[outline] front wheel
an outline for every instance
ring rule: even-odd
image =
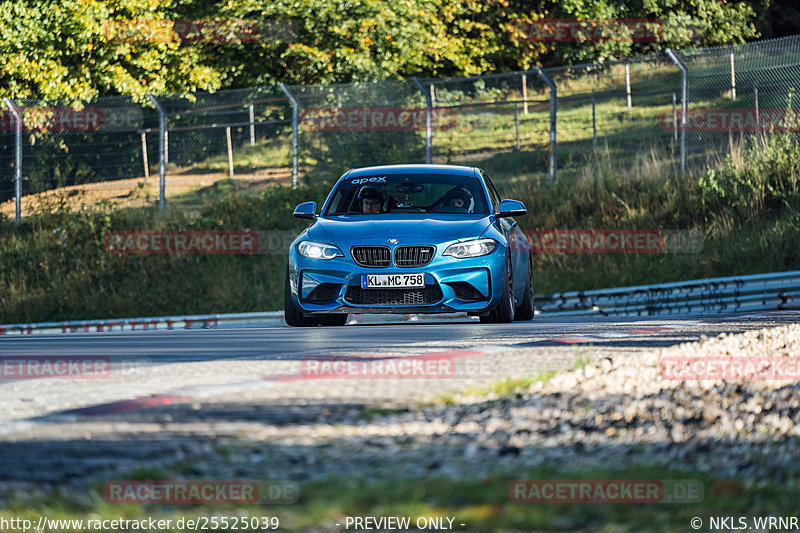
[[[284,307],[284,318],[287,325],[295,327],[324,326],[345,326],[348,316],[347,314],[334,314],[318,315],[310,317],[306,317],[302,311],[295,306],[292,297],[289,276],[289,270],[287,265],[285,284]]]
[[[295,327],[302,327],[311,325],[306,320],[302,311],[295,306],[292,297],[290,285],[289,270],[288,265],[287,267],[285,281],[284,308],[284,319],[287,325]]]
[[[511,323],[514,319],[515,311],[515,307],[513,285],[513,278],[511,266],[510,255],[506,257],[500,302],[488,315],[479,317],[482,323]]]
[[[525,293],[519,308],[516,309],[514,321],[528,321],[533,319],[535,314],[534,301],[534,289],[532,269],[532,258],[529,256],[527,271]]]

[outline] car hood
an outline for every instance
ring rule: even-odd
[[[345,241],[379,242],[389,238],[412,239],[418,243],[435,243],[464,238],[471,238],[480,236],[490,224],[489,216],[478,215],[472,216],[440,214],[400,215],[385,214],[370,218],[359,215],[318,218],[314,224],[308,228],[308,235],[312,240],[334,243]]]

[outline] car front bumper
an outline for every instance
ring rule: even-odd
[[[329,313],[444,313],[455,312],[486,313],[498,304],[505,262],[505,248],[499,244],[493,252],[481,257],[462,259],[441,256],[444,246],[437,246],[436,255],[430,263],[422,267],[399,268],[393,265],[385,268],[370,268],[357,265],[350,256],[349,250],[342,250],[346,257],[338,257],[330,260],[312,259],[301,256],[293,244],[289,256],[289,283],[294,304],[306,314]],[[361,288],[361,274],[404,274],[425,273],[425,289]]]

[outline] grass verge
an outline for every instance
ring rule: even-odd
[[[598,531],[602,532],[685,531],[692,517],[700,517],[706,529],[712,516],[791,516],[796,507],[791,491],[775,484],[755,484],[742,480],[721,478],[707,473],[691,472],[663,466],[640,466],[623,469],[582,469],[530,468],[512,472],[499,472],[480,479],[451,480],[435,478],[376,482],[362,479],[340,478],[300,485],[300,500],[294,505],[215,505],[113,505],[103,500],[102,486],[98,485],[87,492],[54,490],[46,493],[16,494],[5,507],[4,513],[37,523],[40,516],[63,520],[171,519],[174,525],[180,518],[215,517],[278,517],[281,531],[340,531],[346,516],[409,516],[413,524],[418,517],[451,517],[455,530],[488,531]],[[703,485],[701,500],[683,503],[517,503],[510,500],[509,483],[519,480],[599,480],[603,479],[682,480]],[[65,531],[91,531],[87,528],[64,527]],[[164,531],[181,531],[172,526]]]
[[[580,228],[694,229],[706,237],[700,253],[626,254],[538,254],[534,261],[535,292],[546,293],[739,274],[788,270],[800,267],[796,251],[800,243],[800,147],[790,134],[756,138],[734,147],[730,155],[703,170],[682,178],[670,164],[661,164],[655,154],[643,154],[636,165],[617,165],[613,157],[599,153],[575,179],[557,182],[551,190],[525,178],[525,166],[514,168],[514,158],[524,159],[522,153],[500,161],[494,157],[476,163],[496,175],[503,195],[524,200],[530,212],[517,220],[525,229]],[[330,185],[322,181],[292,189],[280,186],[244,193],[224,180],[205,190],[176,198],[163,218],[154,207],[115,209],[109,204],[72,211],[65,202],[46,205],[17,228],[8,219],[0,222],[0,323],[193,313],[223,313],[281,309],[286,251],[251,255],[111,255],[104,250],[104,239],[109,230],[198,229],[281,231],[299,232],[304,224],[290,216],[295,204],[305,200],[323,201]]]

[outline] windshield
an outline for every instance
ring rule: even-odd
[[[338,185],[324,214],[330,216],[340,215],[402,213],[489,214],[481,182],[476,178],[460,175],[432,174],[393,174],[387,175],[361,176],[344,180]]]

